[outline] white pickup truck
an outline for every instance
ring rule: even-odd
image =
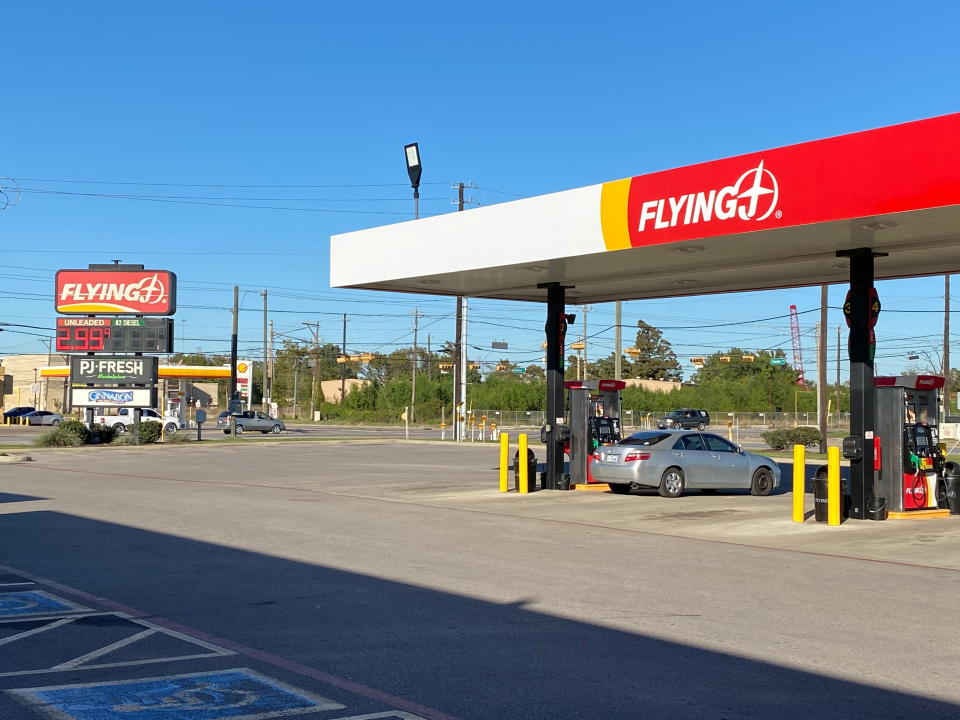
[[[133,408],[119,408],[116,414],[106,415],[94,415],[94,424],[101,424],[113,427],[118,434],[122,434],[134,425]],[[141,412],[141,422],[161,422],[165,434],[173,434],[187,426],[178,417],[173,415],[162,416],[157,410],[143,408]]]

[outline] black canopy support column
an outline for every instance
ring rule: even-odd
[[[565,292],[568,287],[555,283],[545,283],[537,286],[547,290],[547,318],[545,328],[547,346],[546,351],[546,378],[547,392],[545,422],[546,432],[546,474],[542,487],[546,489],[568,489],[569,483],[564,479],[563,468],[563,447],[561,442],[559,425],[562,425],[564,416],[564,337],[566,324],[565,307]]]
[[[850,430],[851,436],[861,439],[863,451],[860,459],[850,459],[850,487],[851,503],[848,517],[866,520],[866,500],[875,496],[875,476],[872,446],[876,428],[876,392],[874,384],[874,348],[871,317],[871,298],[874,285],[874,258],[887,254],[875,253],[870,247],[837,252],[838,257],[848,257],[850,262],[850,279],[849,312],[845,309],[849,322],[848,355],[850,362],[850,387],[851,409]]]

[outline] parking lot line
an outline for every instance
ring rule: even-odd
[[[418,703],[302,664],[298,662],[212,635],[169,619],[147,613],[62,583],[0,564],[0,572],[16,573],[36,583],[73,596],[90,603],[111,609],[117,614],[130,618],[151,617],[150,624],[198,644],[217,647],[343,690],[400,710],[381,716],[385,718],[397,717],[403,720],[460,720],[454,716]],[[75,720],[75,717],[61,715],[58,720]],[[145,716],[138,714],[137,720],[150,720]],[[148,621],[137,620],[143,624]]]

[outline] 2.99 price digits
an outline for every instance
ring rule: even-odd
[[[98,352],[104,349],[106,339],[111,336],[110,328],[94,327],[62,327],[57,329],[57,335],[56,348],[58,352],[68,351],[91,352]]]

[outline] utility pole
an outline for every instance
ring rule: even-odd
[[[467,326],[468,312],[468,304],[466,298],[463,299],[462,318],[461,344],[460,355],[460,397],[463,411],[459,438],[464,439],[466,435],[467,397],[468,350]]]
[[[821,287],[821,296],[820,319],[817,330],[818,369],[817,386],[817,401],[818,425],[821,435],[819,452],[827,453],[827,397],[826,393],[827,377],[827,340],[828,286],[824,283]]]
[[[274,385],[275,375],[275,349],[274,344],[275,340],[274,329],[274,324],[273,320],[270,320],[269,325],[270,329],[269,340],[269,353],[268,357],[269,363],[269,372],[268,376],[269,380],[269,391],[268,396],[270,400],[270,404],[272,407],[272,390]]]
[[[841,326],[838,325],[837,330],[836,361],[836,407],[838,423],[841,415],[841,407],[840,403],[841,397],[840,385],[841,339]]]
[[[587,313],[592,309],[587,304],[582,307],[582,324],[583,328],[582,332],[583,336],[582,343],[583,343],[582,356],[582,379],[587,381]]]
[[[313,341],[313,352],[311,392],[311,399],[309,419],[312,421],[314,417],[319,360],[319,323],[310,323],[304,322],[303,324],[311,330]]]
[[[950,355],[949,350],[950,314],[950,274],[944,276],[944,286],[945,290],[944,305],[943,357],[943,372],[945,380],[944,385],[944,396],[945,400],[944,409],[945,416],[951,414],[951,405],[950,401],[951,385]]]
[[[260,294],[263,298],[263,362],[262,385],[262,408],[264,413],[269,413],[268,364],[269,360],[268,335],[268,293],[265,288]]]
[[[614,380],[622,380],[622,337],[621,333],[622,311],[622,301],[615,301],[615,345],[614,368]]]
[[[456,299],[455,324],[455,349],[453,361],[454,404],[452,421],[454,442],[463,439],[462,428],[459,420],[461,403],[465,403],[465,397],[462,395],[465,375],[463,371],[464,361],[462,363],[463,349],[464,297],[459,295]],[[464,208],[464,182],[456,185],[458,192],[458,212],[462,212]]]
[[[428,378],[432,380],[431,367],[431,336],[428,332],[426,347],[426,373]]]
[[[347,315],[345,312],[342,316],[342,341],[341,352],[343,356],[347,355],[346,345],[347,335]],[[346,362],[341,363],[341,396],[340,403],[342,407],[345,397]]]
[[[413,344],[411,368],[412,389],[411,390],[411,403],[409,417],[410,422],[415,422],[416,386],[416,376],[418,367],[417,350],[418,333],[419,309],[413,311],[414,320],[413,331]]]
[[[233,289],[233,310],[231,344],[231,366],[227,402],[228,409],[231,413],[236,409],[232,406],[237,399],[238,330],[239,306],[239,286],[235,285]],[[252,390],[248,386],[248,391]]]

